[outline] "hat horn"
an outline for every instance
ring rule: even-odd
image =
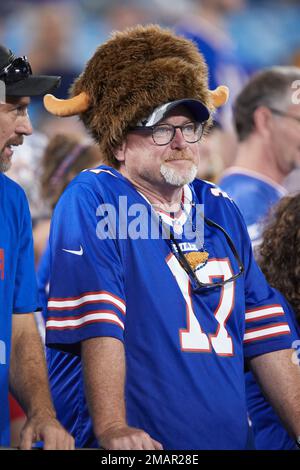
[[[81,113],[85,111],[89,108],[90,102],[90,98],[86,92],[81,92],[81,93],[69,99],[63,100],[64,99],[59,99],[50,94],[46,94],[44,97],[44,105],[48,112],[57,116],[64,117],[76,115]]]
[[[215,90],[211,90],[210,93],[212,98],[213,106],[217,108],[223,105],[227,102],[229,95],[229,90],[227,86],[221,85],[223,86],[218,86]]]
[[[50,94],[46,94],[44,97],[44,105],[48,112],[57,116],[64,117],[76,115],[86,111],[89,107],[90,103],[90,98],[86,92],[81,92],[80,94],[73,97],[65,100],[57,98]],[[211,91],[210,92],[212,99],[213,105],[217,108],[223,105],[227,102],[229,95],[229,91],[228,87],[222,85]]]

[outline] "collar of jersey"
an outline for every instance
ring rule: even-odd
[[[183,188],[182,202],[182,206],[175,216],[164,211],[153,207],[151,203],[145,195],[139,191],[137,191],[151,207],[152,207],[162,220],[163,222],[172,227],[174,226],[174,222],[183,226],[186,222],[190,214],[192,207],[193,198],[193,194],[189,185],[185,185]]]
[[[153,206],[146,196],[141,192],[137,190],[130,180],[129,180],[116,169],[105,165],[103,165],[97,169],[100,170],[112,173],[131,186],[155,211],[159,216],[162,220],[165,223],[172,227],[173,227],[174,223],[180,224],[182,226],[185,224],[191,212],[193,202],[194,198],[194,193],[189,185],[184,185],[183,187],[181,207],[179,211],[174,215],[174,213],[170,214],[162,210],[153,207]]]

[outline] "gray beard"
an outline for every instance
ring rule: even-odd
[[[164,164],[162,164],[160,168],[160,172],[163,177],[167,183],[173,186],[175,186],[180,187],[190,183],[196,178],[197,172],[197,166],[193,164],[191,168],[183,175],[178,173],[173,169]]]
[[[10,168],[12,163],[10,162],[12,161],[5,161],[1,159],[1,154],[0,157],[0,173],[4,173],[7,172]]]

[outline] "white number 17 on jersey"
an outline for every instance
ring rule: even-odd
[[[235,283],[230,282],[220,288],[220,298],[219,303],[214,313],[216,319],[219,325],[215,334],[207,334],[203,332],[200,324],[195,315],[190,292],[191,286],[189,277],[173,253],[167,259],[167,263],[177,282],[186,303],[187,319],[187,328],[179,331],[181,347],[182,351],[207,352],[211,352],[212,348],[218,355],[229,356],[233,355],[233,345],[232,340],[227,331],[225,326],[233,308]],[[201,269],[197,271],[197,275],[200,281],[207,283],[211,282],[212,278],[219,278],[223,280],[228,279],[233,276],[228,258],[225,259],[212,259]]]

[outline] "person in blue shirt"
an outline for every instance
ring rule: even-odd
[[[239,95],[234,105],[234,121],[239,143],[235,166],[227,169],[219,182],[220,187],[233,198],[243,215],[253,245],[257,250],[262,240],[262,233],[265,222],[271,209],[287,192],[282,184],[287,175],[300,164],[300,109],[299,92],[295,86],[300,78],[300,69],[296,67],[272,67],[255,74]],[[274,425],[275,418],[274,412],[265,413],[266,406],[270,410],[251,372],[247,372],[246,377],[246,384],[250,416],[255,409],[254,426],[255,444],[258,449],[277,449],[292,448],[294,444],[280,424]],[[288,279],[288,272],[285,262],[278,271],[277,278]],[[290,323],[294,323],[294,314],[291,307],[287,305],[286,312]],[[274,275],[271,284],[279,288],[278,282],[274,282]],[[283,297],[287,293],[282,289],[282,302],[286,303]],[[269,258],[268,262],[271,266],[275,263]],[[268,233],[268,238],[273,240],[273,236]],[[295,246],[290,244],[291,253]],[[277,253],[282,253],[283,245]],[[273,420],[268,421],[270,415]],[[261,414],[257,411],[261,408]]]
[[[239,143],[234,166],[228,168],[223,174],[218,184],[236,203],[243,215],[254,247],[260,243],[264,220],[272,206],[280,200],[287,192],[283,186],[284,179],[288,176],[290,172],[300,165],[300,110],[299,89],[296,85],[300,79],[300,68],[290,66],[278,66],[266,69],[254,75],[238,96],[233,107],[234,122]]]
[[[195,179],[199,163],[199,142],[215,108],[226,102],[227,92],[224,87],[211,92],[207,85],[207,68],[202,56],[193,43],[155,25],[137,27],[118,33],[97,49],[73,87],[72,98],[60,102],[50,95],[43,100],[49,111],[62,116],[79,114],[101,149],[104,165],[80,173],[66,189],[55,208],[50,235],[50,291],[48,303],[46,341],[51,350],[49,360],[51,387],[58,415],[68,430],[73,432],[78,446],[101,446],[107,449],[245,449],[250,445],[244,379],[244,359],[249,362],[296,440],[300,432],[300,379],[297,368],[291,361],[293,335],[278,296],[269,286],[254,259],[245,224],[235,204],[214,185]]]
[[[21,435],[20,449],[29,449],[37,441],[43,441],[45,449],[70,449],[74,447],[74,440],[57,421],[50,395],[43,351],[36,326],[33,313],[39,306],[34,269],[33,249],[31,221],[27,200],[24,192],[20,186],[4,175],[11,165],[14,147],[22,144],[24,136],[31,134],[32,129],[27,110],[30,100],[29,96],[41,95],[54,88],[59,83],[59,77],[41,76],[32,75],[31,67],[26,57],[15,57],[12,52],[0,45],[0,76],[2,93],[0,107],[0,214],[1,218],[0,231],[0,400],[1,404],[0,415],[0,446],[10,446],[8,392],[9,388],[24,409],[27,419]]]
[[[294,345],[296,349],[292,360],[299,365],[300,325],[299,327],[300,305],[299,276],[300,268],[300,192],[296,196],[285,196],[274,209],[264,230],[258,258],[259,263],[270,285],[279,290],[285,297],[281,296],[281,303],[285,305],[289,324],[294,324],[297,334],[297,339]],[[248,409],[254,432],[255,445],[258,450],[284,450],[295,449],[295,443],[279,418],[263,395],[252,374],[249,371],[246,375],[246,389]]]

